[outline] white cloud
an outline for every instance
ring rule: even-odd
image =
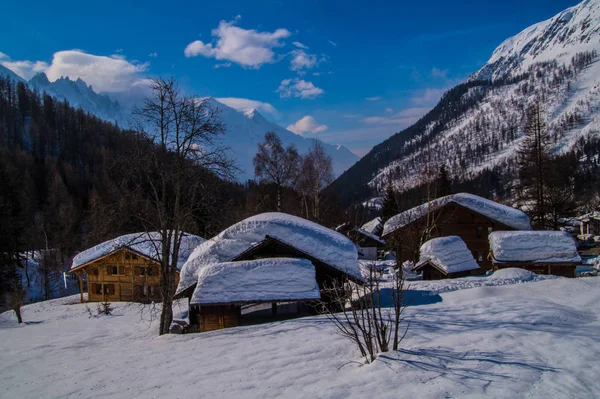
[[[310,82],[296,78],[292,79],[284,79],[281,83],[279,88],[275,91],[279,93],[281,98],[295,97],[302,98],[306,98],[313,99],[323,94],[324,94],[324,90],[320,88],[315,86],[312,82]]]
[[[271,104],[254,100],[243,98],[233,98],[216,98],[217,101],[237,110],[243,111],[249,109],[253,108],[270,115],[278,119],[281,116],[278,110],[274,107]]]
[[[290,69],[293,71],[301,71],[303,68],[310,69],[317,65],[317,56],[313,54],[308,54],[302,50],[294,50],[290,52],[292,59],[290,63]]]
[[[226,62],[222,63],[216,64],[212,67],[216,69],[221,68],[228,68],[232,65],[231,62]]]
[[[411,100],[414,104],[422,106],[434,106],[439,100],[448,88],[437,89],[427,88],[418,94],[412,97]]]
[[[72,79],[80,78],[93,87],[96,92],[111,92],[126,91],[130,86],[143,84],[147,81],[138,75],[148,69],[148,63],[136,63],[127,61],[124,57],[104,56],[100,56],[89,54],[79,50],[70,50],[66,51],[60,51],[55,53],[51,64],[45,71],[49,79],[53,81],[63,76],[67,76]]]
[[[442,70],[435,67],[433,67],[431,73],[432,77],[441,78],[445,79],[446,77],[447,79],[448,70]]]
[[[391,108],[387,108],[384,110],[388,113],[393,113],[393,109]]]
[[[156,58],[158,56],[157,52],[153,52],[149,54],[149,57]]]
[[[377,101],[382,99],[382,97],[378,96],[374,96],[376,97],[369,97],[365,98],[365,100],[370,101]]]
[[[287,130],[289,130],[296,134],[303,136],[308,133],[316,134],[327,130],[328,126],[320,124],[311,116],[306,115],[295,123],[287,126]]]
[[[197,40],[188,44],[184,51],[185,57],[192,57],[200,55],[208,58],[212,58],[234,62],[244,67],[257,68],[266,63],[271,63],[275,61],[275,53],[272,49],[283,46],[282,39],[288,38],[291,34],[287,29],[277,29],[273,32],[259,32],[253,29],[247,30],[234,25],[241,18],[238,16],[232,21],[220,21],[219,26],[211,32],[212,36],[216,38],[212,43],[205,43],[201,40]]]
[[[295,46],[302,49],[308,49],[308,46],[305,45],[299,42],[295,41],[296,42],[291,43]]]
[[[338,45],[334,42],[330,40],[328,40],[328,43],[335,47]]]
[[[32,78],[36,73],[43,72],[48,68],[48,63],[41,61],[36,61],[34,62],[26,60],[21,61],[13,60],[7,55],[3,53],[0,53],[0,65],[1,65],[9,69],[22,78],[28,80]]]
[[[320,76],[323,74],[320,72],[313,72],[313,74],[311,75],[316,76]]]
[[[425,114],[431,109],[429,108],[410,108],[401,111],[393,115],[389,116],[378,116],[368,117],[361,120],[365,123],[375,125],[394,125],[402,127],[407,127],[413,124],[421,118]]]

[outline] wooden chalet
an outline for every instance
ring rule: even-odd
[[[146,302],[157,301],[161,299],[160,287],[161,277],[161,268],[159,252],[160,244],[157,233],[134,233],[107,241],[80,253],[73,260],[73,264],[70,272],[76,275],[79,281],[80,293],[80,299],[83,303],[84,282],[87,282],[88,302],[118,302],[122,301],[133,302]],[[180,259],[187,258],[193,248],[204,240],[200,237],[185,233],[182,240]],[[178,284],[178,270],[175,284]]]
[[[374,234],[368,232],[360,228],[356,228],[348,233],[349,238],[359,247],[359,259],[368,260],[377,260],[379,252],[385,248],[385,241]]]
[[[227,301],[218,303],[204,303],[195,299],[202,297],[203,291],[212,289],[210,283],[202,280],[207,268],[219,267],[235,269],[237,265],[270,260],[273,270],[301,262],[308,263],[314,268],[313,277],[318,292],[335,281],[351,281],[362,283],[358,267],[357,250],[353,243],[345,236],[332,230],[300,218],[280,213],[268,213],[249,218],[229,228],[197,249],[182,269],[182,277],[175,298],[188,298],[190,331],[205,331],[239,325],[241,305],[261,303],[270,303],[275,314],[279,303],[294,301],[304,303],[300,307],[305,311],[314,309],[309,304],[316,298],[314,295],[307,298],[289,297],[296,289],[285,290],[276,288],[284,283],[286,278],[279,275],[280,281],[270,280],[268,274],[264,274],[265,286],[276,293],[271,296],[256,298],[243,289],[232,292]],[[320,298],[327,301],[325,293],[321,291]],[[260,240],[256,242],[256,236],[263,236]],[[240,282],[239,286],[244,287],[247,283]]]
[[[465,277],[470,276],[474,270],[478,270],[480,268],[462,239],[457,236],[451,236],[432,239],[423,244],[420,250],[420,259],[413,269],[413,271],[422,273],[422,280],[435,280]]]
[[[489,257],[493,264],[494,271],[505,268],[518,268],[525,269],[537,274],[554,275],[566,277],[576,277],[576,268],[582,261],[577,251],[575,242],[569,233],[561,231],[508,231],[504,232],[495,232],[489,235],[490,247]]]
[[[420,244],[424,238],[431,238],[447,236],[458,236],[463,240],[478,264],[480,268],[472,270],[470,274],[482,274],[492,269],[492,262],[486,258],[489,251],[488,235],[494,231],[517,230],[531,230],[529,217],[521,211],[472,194],[461,193],[439,198],[401,213],[391,218],[385,223],[382,236],[386,241],[388,248],[396,251],[396,256],[399,264],[408,260],[417,262],[419,254]]]

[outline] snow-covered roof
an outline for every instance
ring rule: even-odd
[[[385,240],[382,239],[378,236],[374,234],[364,230],[361,228],[355,228],[354,231],[358,232],[358,233],[375,241],[383,245],[385,245]]]
[[[353,242],[344,235],[313,222],[291,215],[273,212],[260,214],[246,219],[228,228],[215,237],[203,243],[196,248],[181,269],[180,280],[177,290],[177,294],[197,283],[200,269],[216,263],[229,262],[245,251],[260,243],[268,236],[275,238],[339,270],[357,278],[361,278],[358,266],[358,257],[357,250]]]
[[[569,233],[562,231],[499,231],[497,232],[492,232],[489,236],[490,249],[496,262],[527,262],[543,263],[580,262],[581,259],[577,251],[575,242]]]
[[[159,232],[141,232],[124,235],[111,240],[106,241],[91,248],[81,252],[74,257],[71,268],[75,268],[107,255],[121,248],[129,248],[141,254],[153,259],[160,260],[162,250],[160,241],[161,237]],[[183,233],[180,248],[177,266],[179,270],[196,247],[206,240],[201,237],[187,233]]]
[[[191,304],[207,304],[228,303],[320,299],[319,287],[316,281],[314,265],[308,260],[291,258],[269,258],[256,260],[219,263],[208,265],[199,270],[197,285],[190,301]]]
[[[419,263],[414,268],[418,269],[428,261],[447,273],[454,273],[478,269],[479,267],[463,240],[457,236],[449,236],[445,237],[435,238],[426,242],[421,246]]]
[[[381,234],[382,228],[382,221],[381,217],[376,217],[376,218],[362,225],[360,229],[361,229],[372,234],[379,235]]]
[[[531,230],[529,217],[524,212],[472,194],[466,193],[458,193],[436,199],[408,210],[392,217],[385,223],[382,236],[384,236],[391,233],[396,230],[403,227],[424,216],[429,212],[434,212],[451,203],[455,203],[472,211],[480,214],[506,226],[519,230]]]

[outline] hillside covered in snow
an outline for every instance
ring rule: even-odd
[[[446,92],[436,107],[415,124],[378,145],[333,184],[335,190],[341,192],[346,201],[363,201],[370,196],[381,194],[390,179],[399,191],[407,190],[428,179],[430,167],[444,165],[456,180],[465,181],[472,179],[491,169],[505,175],[514,175],[516,151],[524,135],[525,113],[530,104],[540,103],[547,129],[552,138],[552,151],[557,154],[564,153],[575,148],[582,149],[588,139],[600,137],[600,64],[598,56],[600,37],[600,0],[587,0],[562,12],[549,20],[534,25],[505,41],[496,49],[487,63],[464,82]]]

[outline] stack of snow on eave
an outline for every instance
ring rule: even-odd
[[[428,241],[421,246],[419,263],[415,266],[413,270],[418,270],[428,262],[432,264],[447,274],[449,274],[479,269],[479,266],[464,242],[459,236],[448,236],[433,239]]]
[[[84,265],[97,259],[103,257],[123,248],[128,248],[132,250],[157,261],[161,259],[162,248],[161,243],[161,234],[158,232],[142,232],[124,235],[104,242],[86,250],[81,252],[73,258],[71,269]],[[181,241],[178,259],[177,268],[180,269],[189,257],[194,248],[206,241],[204,238],[184,232]]]
[[[382,221],[381,217],[376,217],[376,218],[362,225],[360,228],[361,229],[371,234],[378,236],[381,234],[383,226],[382,225]]]
[[[383,230],[383,237],[425,216],[429,213],[436,211],[451,203],[455,203],[477,213],[506,226],[518,230],[531,230],[529,217],[524,212],[472,194],[466,193],[459,193],[439,198],[408,210],[392,217],[385,224]]]
[[[296,301],[320,299],[320,291],[316,279],[314,266],[309,260],[290,258],[269,258],[256,260],[218,263],[205,266],[199,270],[197,285],[189,303],[196,305],[242,303],[253,303],[279,301]]]
[[[569,233],[561,231],[499,231],[490,233],[489,238],[490,248],[495,263],[521,262],[544,263],[574,263],[581,262],[581,258],[577,251],[575,242]]]
[[[218,263],[229,262],[264,240],[269,236],[287,244],[357,279],[362,279],[358,265],[358,254],[354,243],[345,236],[339,233],[315,223],[295,216],[275,212],[260,214],[246,219],[228,228],[215,237],[203,243],[197,247],[182,268],[176,295],[198,283],[201,269]]]

